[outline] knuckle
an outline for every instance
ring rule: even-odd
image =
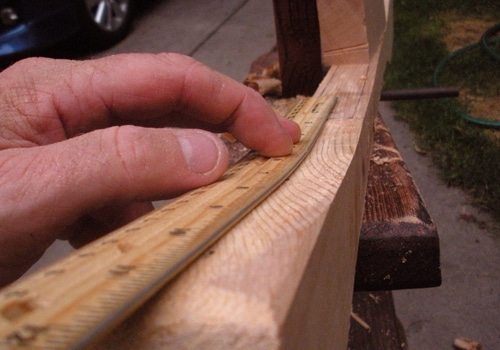
[[[125,126],[114,127],[109,130],[113,133],[111,140],[116,153],[117,158],[127,173],[136,168],[147,165],[145,160],[147,144],[148,139],[146,138],[142,129],[134,126],[125,125]]]

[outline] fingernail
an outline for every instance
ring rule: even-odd
[[[181,132],[177,137],[187,164],[191,172],[197,174],[207,174],[214,170],[220,163],[222,156],[222,152],[226,151],[224,146],[216,137],[216,136],[207,132],[191,130]]]

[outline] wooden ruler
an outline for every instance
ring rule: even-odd
[[[295,146],[291,156],[276,158],[266,158],[252,152],[228,171],[218,183],[194,190],[179,197],[165,206],[83,247],[51,266],[37,272],[5,288],[0,291],[0,349],[79,349],[88,346],[129,315],[225,233],[292,174],[311,149],[336,102],[333,96],[323,96],[316,98],[305,98],[289,113],[288,118],[298,122],[302,130],[302,140]]]

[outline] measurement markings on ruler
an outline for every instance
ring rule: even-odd
[[[229,170],[220,181],[180,196],[163,207],[87,245],[53,265],[0,290],[0,348],[78,349],[87,346],[130,314],[232,227],[291,175],[310,150],[336,102],[335,97],[304,98],[287,116],[300,124],[302,131],[302,140],[294,146],[293,155],[276,158],[266,158],[252,152]]]

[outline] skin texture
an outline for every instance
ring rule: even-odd
[[[0,73],[0,248],[0,286],[15,280],[33,264],[56,239],[68,239],[76,248],[152,210],[151,200],[168,198],[215,181],[224,173],[228,165],[228,153],[222,142],[210,132],[229,131],[244,144],[266,156],[282,156],[291,153],[293,143],[300,139],[300,129],[296,124],[276,115],[256,92],[210,69],[189,57],[175,54],[127,54],[87,61],[75,61],[34,58],[21,61]]]

